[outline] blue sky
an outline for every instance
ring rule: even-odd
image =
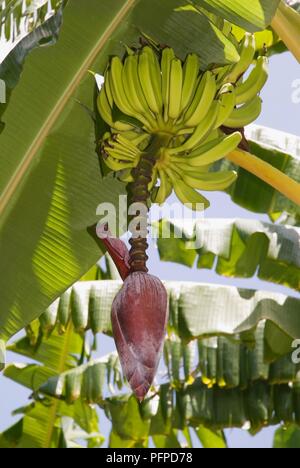
[[[291,55],[287,54],[271,58],[269,81],[262,94],[264,102],[262,115],[256,123],[298,135],[300,134],[300,103],[296,104],[292,99],[293,90],[292,86],[295,80],[300,80],[300,70],[299,65]],[[239,280],[219,277],[213,271],[201,271],[159,261],[157,251],[154,244],[150,248],[149,254],[150,258],[149,264],[151,272],[166,280],[172,280],[206,282],[227,285],[232,285],[286,293],[295,295],[295,292],[286,289],[277,285],[260,281],[254,278],[249,280]],[[0,395],[1,399],[0,412],[0,431],[8,427],[17,418],[10,415],[12,411],[28,402],[29,392],[0,375]],[[231,218],[235,217],[267,220],[267,216],[261,216],[251,213],[236,206],[227,195],[219,193],[209,195],[211,206],[204,215],[208,218]],[[227,432],[230,448],[271,448],[274,430],[266,429],[255,437],[251,437],[247,432],[240,430],[231,430]],[[103,354],[113,349],[113,344],[105,338],[105,345],[101,346]],[[16,360],[20,362],[20,358],[9,354],[8,361]],[[102,431],[106,433],[108,428],[101,426]]]

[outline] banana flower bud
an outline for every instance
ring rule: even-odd
[[[159,279],[145,272],[130,272],[129,252],[125,244],[121,240],[111,238],[108,232],[105,239],[102,235],[102,240],[114,260],[124,282],[112,305],[112,322],[113,334],[124,374],[137,398],[142,401],[150,388],[156,374],[160,359],[165,336],[168,317],[168,302],[166,289]]]

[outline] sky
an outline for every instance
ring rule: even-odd
[[[292,96],[295,84],[300,81],[300,66],[290,54],[286,53],[280,56],[272,57],[270,64],[270,78],[262,94],[263,100],[263,112],[256,123],[298,135],[300,134],[300,103],[293,102]],[[246,280],[240,279],[223,278],[210,271],[193,269],[169,263],[163,263],[159,261],[158,254],[155,244],[151,244],[149,251],[149,262],[150,272],[155,274],[164,280],[193,281],[226,285],[232,285],[269,291],[282,292],[286,294],[297,296],[295,292],[282,287],[261,281],[255,278]],[[11,415],[12,411],[28,402],[29,392],[22,387],[6,379],[0,373],[0,432],[19,418]],[[205,213],[206,218],[252,218],[268,221],[267,217],[248,212],[234,204],[226,194],[214,193],[209,195],[211,206]],[[274,429],[266,429],[253,438],[246,431],[238,430],[228,430],[226,434],[231,448],[272,448]],[[112,340],[102,338],[101,355],[114,350]],[[21,361],[20,357],[9,353],[7,357],[8,362]],[[108,430],[107,423],[102,419],[102,431],[105,435]]]

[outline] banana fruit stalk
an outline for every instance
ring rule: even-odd
[[[259,95],[268,78],[268,60],[265,56],[256,57],[255,35],[246,33],[240,44],[240,61],[235,65],[203,71],[200,69],[201,59],[195,54],[189,54],[183,63],[175,54],[174,50],[167,47],[160,51],[149,46],[145,46],[138,50],[128,50],[124,58],[112,57],[105,73],[105,80],[97,101],[99,113],[110,129],[101,137],[100,151],[105,163],[125,184],[133,181],[132,172],[155,139],[157,143],[156,162],[149,187],[152,202],[163,204],[173,191],[183,203],[191,203],[194,208],[201,204],[205,208],[210,204],[198,191],[224,190],[234,183],[236,176],[235,171],[214,172],[212,168],[213,164],[237,149],[242,139],[241,133],[233,129],[239,129],[255,121],[261,113],[262,101]],[[223,127],[233,128],[232,134],[228,136],[222,131]]]

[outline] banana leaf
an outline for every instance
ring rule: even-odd
[[[206,426],[201,426],[195,430],[195,432],[201,443],[204,449],[205,448],[223,449],[227,448],[227,445],[225,437],[223,432],[221,431],[214,431],[205,427]]]
[[[299,299],[275,293],[204,284],[177,282],[165,282],[169,297],[170,320],[179,337],[187,341],[194,339],[201,336],[230,335],[248,332],[255,329],[261,320],[267,320],[274,324],[287,335],[296,340],[300,335]],[[73,297],[77,300],[69,302],[70,313],[72,320],[78,326],[77,331],[91,329],[92,323],[98,324],[93,331],[111,334],[111,322],[110,317],[112,301],[121,287],[122,283],[118,281],[102,281],[100,282],[81,282],[74,285],[67,293],[69,298]],[[60,327],[59,309],[62,301],[69,301],[64,296],[51,306],[55,318],[52,322]]]
[[[196,264],[198,268],[213,269],[220,275],[231,277],[249,278],[257,275],[262,280],[274,282],[300,291],[300,259],[299,255],[300,235],[300,229],[296,227],[271,224],[253,220],[239,219],[207,219],[195,222],[193,226],[187,226],[179,221],[172,223],[161,220],[157,227],[160,233],[170,233],[169,239],[159,236],[157,242],[159,254],[162,261],[173,262],[191,267]]]
[[[58,10],[64,2],[64,0],[39,0],[26,0],[25,10],[23,0],[7,0],[5,3],[1,1],[0,10],[0,40],[4,36],[6,40],[15,40],[20,34],[24,34],[24,30],[26,31],[31,30],[44,22],[47,14],[51,11],[52,13]]]
[[[89,447],[97,447],[101,445],[104,439],[98,432],[98,416],[96,410],[80,401],[71,406],[56,399],[47,397],[34,399],[29,405],[14,412],[23,416],[18,423],[9,430],[0,435],[0,447],[11,448],[52,448],[56,447],[67,448],[65,445],[72,447],[77,444],[77,439],[86,440]],[[33,341],[33,336],[22,338],[10,348],[19,355],[29,358],[37,363],[32,364],[18,363],[7,366],[5,370],[6,377],[19,384],[33,391],[33,395],[36,395],[40,387],[51,378],[68,370],[76,368],[83,348],[83,340],[81,336],[74,333],[70,325],[65,334],[60,335],[54,331],[50,337],[39,337],[37,342]],[[71,431],[70,424],[77,427],[76,431]],[[64,424],[69,420],[68,431]]]
[[[56,14],[51,16],[42,26],[36,28],[15,45],[5,59],[0,64],[0,78],[5,84],[5,102],[0,104],[0,135],[6,126],[2,121],[2,116],[6,109],[9,103],[11,94],[13,90],[17,85],[21,77],[25,60],[32,50],[40,46],[47,46],[55,44],[58,38],[59,31],[62,23],[62,10],[60,9]]]
[[[264,360],[264,342],[263,327],[256,334],[255,347],[250,347],[233,340],[222,337],[192,343],[198,348],[199,358],[194,360],[191,375],[181,375],[179,379],[174,371],[175,364],[173,354],[166,364],[170,381],[173,387],[177,388],[194,382],[196,378],[200,378],[203,384],[208,388],[232,389],[237,388],[246,389],[261,381],[265,381],[270,385],[283,385],[298,382],[299,376],[300,364],[293,364],[291,354],[278,359],[269,365]],[[72,369],[59,375],[47,375],[47,368],[35,365],[23,365],[16,363],[8,365],[4,373],[6,377],[26,387],[64,401],[70,404],[78,400],[82,400],[88,403],[104,404],[104,398],[118,391],[126,389],[117,355],[113,353],[105,357],[91,360],[87,363]],[[183,368],[183,361],[185,344],[179,341],[179,361],[177,365],[181,372]],[[169,351],[171,343],[166,342],[164,355]],[[164,376],[164,370],[159,373]],[[161,376],[157,380],[161,382]]]
[[[236,24],[241,27],[250,32],[253,32],[264,29],[270,25],[280,2],[279,0],[254,0],[248,3],[242,0],[194,0],[195,3],[202,6],[208,10],[232,23]]]
[[[169,383],[161,385],[159,393],[159,405],[155,404],[151,405],[152,411],[145,413],[135,413],[138,406],[136,399],[127,395],[123,397],[110,397],[101,403],[112,422],[113,428],[121,439],[129,440],[142,441],[149,435],[166,435],[170,434],[170,428],[182,430],[186,425],[197,428],[201,425],[217,430],[233,427],[241,428],[247,425],[254,432],[258,431],[268,425],[300,423],[299,388],[295,385],[286,384],[282,385],[271,385],[265,381],[258,381],[244,389],[240,388],[226,389],[215,386],[209,389],[200,379],[196,379],[194,383],[174,389]],[[136,414],[136,424],[131,424],[131,419],[127,417],[131,412]],[[144,402],[144,405],[151,404],[151,396]],[[166,404],[169,409],[166,415],[165,411]],[[135,427],[140,429],[136,432]],[[99,402],[98,397],[95,402]]]
[[[261,322],[266,321],[264,330],[265,352],[265,359],[271,361],[290,352],[292,341],[300,336],[299,300],[279,294],[228,287],[191,283],[170,282],[166,284],[169,296],[169,312],[170,318],[169,327],[185,344],[197,338],[205,338],[219,336],[232,336],[239,335],[239,340],[249,344],[255,344],[255,338],[254,331]],[[59,334],[64,333],[65,321],[75,327],[80,334],[90,329],[95,333],[103,332],[111,336],[111,306],[114,298],[120,288],[122,283],[118,281],[99,281],[97,282],[79,282],[51,306],[51,315],[47,311],[39,324],[33,323],[29,329],[26,337],[9,346],[8,349],[38,360],[40,355],[44,360],[49,352],[55,362],[60,360],[60,347]],[[67,317],[61,312],[65,309],[69,310]],[[49,334],[51,338],[38,340]],[[67,327],[67,336],[70,331]]]
[[[18,414],[23,414],[23,417],[11,428],[0,434],[0,448],[83,448],[82,441],[87,440],[90,448],[100,447],[104,441],[104,437],[98,432],[98,416],[96,410],[80,402],[71,406],[64,403],[49,399],[32,402],[29,406],[17,410]],[[66,420],[73,423],[73,426],[76,431],[66,433]]]
[[[293,424],[286,427],[281,427],[275,431],[273,448],[280,449],[295,449],[300,448],[300,428]]]

